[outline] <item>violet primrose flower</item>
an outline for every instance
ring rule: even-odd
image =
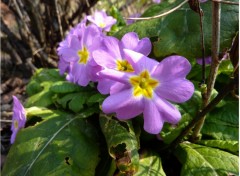
[[[209,1],[207,0],[199,0],[200,3],[203,3]]]
[[[66,71],[68,72],[68,80],[69,80],[82,86],[86,86],[89,82],[89,81],[93,81],[96,80],[94,73],[94,69],[91,63],[92,57],[92,51],[99,47],[102,35],[101,31],[94,25],[92,25],[86,26],[82,24],[80,25],[79,25],[71,31],[64,41],[60,43],[60,45],[58,49],[58,54],[60,57],[60,61],[59,65],[60,73],[62,73]],[[65,65],[63,64],[67,64],[67,66]]]
[[[164,59],[160,63],[141,54],[130,50],[124,49],[126,59],[132,66],[135,72],[123,72],[112,69],[105,69],[99,72],[100,75],[112,80],[125,84],[125,88],[116,93],[112,94],[103,101],[102,108],[103,112],[108,113],[116,113],[118,119],[123,120],[131,119],[140,114],[143,113],[144,119],[144,130],[152,134],[159,134],[165,121],[174,124],[178,123],[181,117],[181,115],[177,108],[168,101],[179,103],[184,102],[191,98],[194,91],[194,87],[192,83],[185,78],[192,67],[186,58],[179,56],[171,56]]]
[[[133,14],[129,17],[133,18],[136,18],[141,16],[141,14],[139,13],[135,13],[137,14]],[[128,19],[126,22],[127,25],[129,25],[135,22],[135,20]]]
[[[212,57],[210,56],[208,56],[204,58],[205,62],[206,65],[210,65],[212,62]],[[196,59],[198,64],[201,65],[203,65],[202,60],[202,58],[198,58]],[[228,53],[227,53],[222,56],[224,57],[220,59],[222,60],[227,60],[228,58]]]
[[[206,57],[204,58],[205,62],[206,65],[210,65],[212,61],[211,56]],[[198,58],[197,61],[197,62],[199,65],[203,65],[202,58]]]
[[[153,0],[153,2],[158,4],[161,3],[161,0]]]
[[[87,16],[87,19],[91,22],[98,26],[100,28],[107,32],[110,31],[110,30],[112,26],[113,25],[118,21],[111,16],[107,16],[106,12],[102,11],[96,11],[93,16]]]
[[[11,129],[12,133],[10,141],[12,145],[14,143],[16,136],[16,135],[21,128],[24,128],[26,121],[26,113],[24,108],[20,102],[17,97],[13,96],[13,109],[12,124]]]
[[[114,37],[105,37],[103,40],[103,47],[93,52],[93,57],[95,62],[104,69],[112,69],[117,70],[123,72],[134,72],[134,70],[131,64],[125,59],[125,55],[123,51],[123,48],[128,49],[147,55],[151,52],[151,43],[149,39],[150,38],[144,38],[140,40],[137,34],[133,32],[129,32],[122,37],[121,41]],[[105,78],[101,79],[101,76],[98,81],[98,89],[100,93],[104,94],[113,93],[120,90],[124,87],[124,84],[111,80]]]

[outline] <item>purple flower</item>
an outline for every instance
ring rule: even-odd
[[[205,62],[206,65],[210,65],[212,61],[212,57],[210,56],[208,56],[204,58]],[[202,58],[198,58],[196,59],[198,64],[201,65],[203,65],[202,60]],[[222,56],[224,57],[219,60],[227,60],[228,56],[228,53],[227,53]]]
[[[111,16],[107,16],[106,12],[102,11],[96,11],[93,16],[87,16],[87,19],[91,22],[98,26],[98,27],[103,29],[103,30],[108,32],[108,30],[109,32],[112,26],[113,25],[118,21]]]
[[[16,136],[16,135],[21,128],[24,128],[26,121],[26,113],[24,108],[20,102],[17,97],[13,96],[13,109],[12,124],[11,129],[12,133],[10,142],[12,143],[10,144],[13,144],[15,140]]]
[[[132,18],[136,18],[141,16],[141,14],[139,13],[135,13],[137,14],[133,14],[129,17]],[[135,22],[135,20],[132,20],[130,19],[126,21],[127,25],[129,25]]]
[[[207,0],[199,0],[200,3],[203,3],[209,1]]]
[[[153,0],[153,2],[158,4],[161,3],[161,0]]]
[[[181,115],[177,108],[168,101],[179,103],[184,102],[191,98],[194,91],[194,87],[192,83],[185,78],[192,67],[186,58],[179,56],[171,56],[164,59],[160,63],[141,54],[130,50],[124,49],[125,57],[127,61],[131,64],[135,72],[122,72],[111,68],[100,71],[99,74],[107,78],[121,83],[125,85],[124,89],[116,93],[110,94],[110,96],[105,99],[102,105],[103,112],[108,114],[111,113],[116,113],[118,119],[123,120],[131,119],[140,114],[143,113],[144,119],[144,130],[152,134],[158,134],[162,129],[164,122],[175,124],[179,122]]]
[[[123,51],[123,48],[128,49],[147,55],[151,52],[151,43],[149,39],[148,38],[144,38],[140,40],[139,39],[137,34],[133,32],[131,32],[126,34],[122,37],[121,41],[114,37],[105,37],[103,40],[103,44],[102,48],[97,50],[93,52],[93,57],[95,62],[104,69],[108,68],[116,70],[123,72],[134,72],[134,70],[130,63],[125,59],[125,55]],[[98,90],[103,94],[107,94],[110,92],[112,93],[120,90],[125,87],[124,86],[123,84],[107,79],[103,79],[99,78],[98,83]]]
[[[212,61],[211,56],[206,57],[204,58],[205,62],[206,65],[210,65]],[[204,64],[202,62],[202,58],[198,58],[197,61],[198,64],[200,65]]]
[[[84,24],[80,24],[69,33],[65,40],[61,42],[57,50],[60,58],[59,67],[61,73],[67,72],[68,74],[67,79],[72,82],[76,83],[82,86],[86,86],[90,81],[96,80],[95,72],[91,62],[92,58],[92,52],[100,46],[102,36],[102,32],[94,25],[85,26]]]

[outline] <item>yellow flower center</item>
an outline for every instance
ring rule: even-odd
[[[88,60],[89,56],[89,53],[86,47],[83,47],[83,49],[78,51],[77,53],[79,57],[79,61],[77,61],[81,64],[86,64]]]
[[[137,97],[137,96],[141,96],[141,95],[147,98],[152,98],[153,94],[153,90],[159,85],[159,82],[151,77],[148,71],[146,70],[145,70],[138,75],[139,76],[134,76],[130,78],[130,82],[133,87],[133,95]]]
[[[134,70],[131,64],[126,60],[118,60],[116,61],[117,69],[117,70],[127,72],[133,72]]]
[[[99,27],[102,28],[103,28],[107,25],[105,23],[101,22],[100,24],[99,22]]]
[[[18,121],[16,120],[14,120],[13,125],[14,123],[14,128],[17,129],[18,129]]]

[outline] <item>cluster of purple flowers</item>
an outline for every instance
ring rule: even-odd
[[[121,40],[111,36],[107,36],[103,31],[109,31],[112,25],[117,21],[113,18],[108,16],[102,11],[97,13],[93,16],[89,16],[69,32],[65,40],[61,42],[57,50],[60,59],[59,64],[59,69],[61,74],[67,73],[67,80],[82,86],[86,86],[91,81],[98,82],[98,89],[101,94],[111,94],[105,100],[102,105],[102,111],[108,114],[116,113],[117,118],[121,120],[125,120],[133,118],[143,113],[144,119],[144,130],[152,134],[159,134],[165,121],[176,125],[180,119],[181,115],[177,108],[168,101],[180,103],[188,100],[192,95],[194,91],[194,87],[192,83],[185,78],[192,67],[186,58],[179,56],[170,56],[166,58],[160,63],[146,56],[151,52],[152,46],[149,38],[140,39],[136,33],[130,32],[124,35]],[[87,20],[93,23],[87,25]]]

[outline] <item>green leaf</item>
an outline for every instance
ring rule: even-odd
[[[26,112],[27,118],[36,117],[41,117],[43,119],[59,116],[59,114],[63,115],[67,115],[68,114],[62,111],[55,110],[51,110],[44,107],[37,107],[33,106],[35,107],[25,108]]]
[[[183,143],[178,146],[178,147],[175,152],[176,157],[177,157],[182,164],[181,176],[186,176],[190,175],[199,176],[211,176],[234,175],[238,175],[238,157],[234,155],[224,151],[217,149],[190,143]]]
[[[69,93],[83,90],[83,88],[78,85],[65,81],[59,81],[55,83],[54,82],[50,89],[52,91],[55,93]]]
[[[29,97],[27,101],[26,106],[27,107],[35,106],[46,107],[47,107],[54,103],[53,102],[52,98],[54,94],[53,92],[49,91],[49,90],[51,86],[52,82],[44,82],[40,84],[43,88],[43,90],[38,93],[35,94]]]
[[[182,117],[179,123],[175,126],[172,125],[168,123],[164,123],[164,126],[161,132],[160,131],[160,136],[163,141],[165,144],[169,144],[177,138],[178,136],[187,125],[188,125],[192,118],[189,114],[185,113]]]
[[[98,136],[94,128],[89,123],[78,116],[76,117],[68,116],[59,114],[59,116],[53,117],[36,124],[37,125],[20,130],[18,134],[15,142],[11,148],[4,166],[2,173],[4,175],[19,175],[23,176],[42,175],[56,175],[87,176],[95,174],[95,169],[99,161],[99,153]]]
[[[158,58],[163,58],[170,55],[175,54],[183,56],[189,59],[201,58],[200,24],[199,15],[190,9],[189,5],[185,4],[184,6],[177,10],[172,13],[160,18],[148,20],[139,21],[129,26],[124,27],[123,29],[116,34],[117,37],[121,37],[128,32],[132,31],[137,32],[140,38],[148,37],[155,41],[153,44],[153,51],[154,55]],[[221,4],[221,32],[220,51],[226,48],[230,48],[231,46],[232,40],[238,30],[238,23],[239,25],[238,16],[238,6],[231,5],[225,4]],[[211,4],[213,2],[209,1],[205,3],[200,3],[204,13],[203,23],[205,42],[206,55],[211,55],[211,46],[212,26],[211,28],[212,20],[212,9]],[[160,14],[165,11],[172,8],[174,6],[176,6],[182,2],[182,0],[174,0],[172,1],[164,1],[159,5],[150,7],[142,16],[151,16]],[[234,2],[239,2],[236,0],[234,0]]]
[[[201,132],[203,132],[201,133],[209,138],[210,137],[214,139],[223,140],[233,140],[237,141],[239,138],[239,105],[238,101],[225,101],[225,105],[221,107],[217,107],[212,111],[208,114]]]
[[[164,176],[166,175],[164,171],[163,171],[161,159],[157,154],[150,151],[145,151],[144,153],[140,155],[139,165],[139,169],[138,170],[134,175],[135,176]]]
[[[110,156],[116,160],[117,167],[118,167],[121,173],[126,174],[131,174],[137,171],[139,163],[139,156],[138,152],[139,146],[134,132],[133,127],[130,121],[123,121],[121,122],[117,120],[101,114],[100,119],[100,123],[101,129],[105,137],[107,143],[108,149]]]
[[[82,91],[84,92],[71,93],[67,94],[62,97],[57,99],[56,101],[65,109],[68,107],[68,108],[74,112],[78,112],[82,110],[84,108],[84,104],[86,104],[88,100],[89,97],[92,97],[90,96],[96,92],[90,92]]]
[[[47,107],[54,103],[52,99],[54,95],[54,93],[50,91],[51,86],[56,82],[61,81],[63,81],[65,78],[59,75],[59,73],[57,69],[38,69],[34,75],[32,76],[31,80],[27,86],[27,92],[30,96],[26,104],[26,107],[37,106]]]
[[[200,144],[211,147],[216,148],[217,148],[228,151],[234,154],[238,155],[239,149],[239,142],[237,141],[232,141],[216,140],[202,140],[198,142]]]
[[[89,97],[90,98],[86,101],[89,103],[102,103],[103,101],[106,97],[106,95],[103,95],[99,93],[95,94]]]
[[[168,123],[164,123],[164,126],[160,134],[160,136],[165,144],[170,144],[182,131],[189,123],[194,117],[199,109],[200,109],[201,101],[201,92],[197,91],[196,90],[191,98],[191,99],[184,103],[176,105],[177,107],[180,111],[182,116],[180,122],[175,126],[172,125]]]
[[[40,84],[36,79],[32,79],[28,84],[26,88],[26,91],[29,96],[31,96],[39,92],[43,89]]]

